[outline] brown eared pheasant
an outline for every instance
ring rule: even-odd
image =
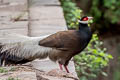
[[[58,62],[61,70],[62,70],[62,65],[69,74],[69,71],[67,67],[67,66],[71,58],[81,52],[88,44],[91,39],[92,35],[90,28],[88,26],[88,21],[92,19],[92,17],[90,17],[84,16],[86,17],[82,17],[79,21],[79,30],[73,30],[61,31],[54,34],[44,36],[36,37],[32,37],[24,36],[16,34],[12,34],[7,33],[2,37],[0,37],[0,66],[4,65],[3,64],[7,65],[12,64],[24,64],[24,63],[32,61],[36,59],[43,59],[48,57],[51,60],[55,62]]]

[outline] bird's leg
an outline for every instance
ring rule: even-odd
[[[67,67],[67,66],[64,65],[64,67],[67,73],[69,73],[69,71]]]
[[[62,66],[63,65],[59,63],[60,70],[63,70]]]

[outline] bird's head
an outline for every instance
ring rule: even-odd
[[[89,21],[93,19],[93,17],[83,16],[85,17],[83,17],[79,20],[78,21],[79,23],[84,24],[88,24]]]

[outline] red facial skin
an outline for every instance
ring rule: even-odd
[[[81,20],[83,21],[87,21],[88,19],[88,17],[86,17]]]

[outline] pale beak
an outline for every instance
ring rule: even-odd
[[[88,20],[92,20],[94,18],[92,17],[88,17]]]

